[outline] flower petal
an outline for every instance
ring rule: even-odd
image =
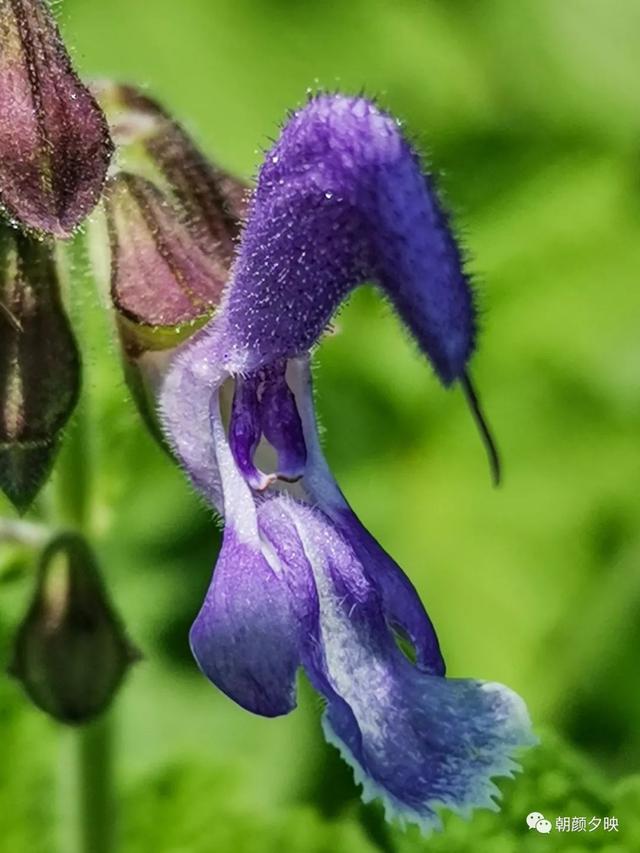
[[[300,661],[300,647],[310,613],[315,610],[315,593],[305,561],[300,561],[300,547],[291,547],[292,525],[283,528],[277,516],[268,524],[259,525],[258,514],[250,489],[236,466],[224,432],[217,393],[211,401],[211,426],[218,464],[222,473],[224,511],[226,522],[222,548],[204,604],[191,630],[190,640],[193,653],[204,674],[231,698],[249,711],[266,716],[286,714],[295,707],[295,673]]]
[[[319,602],[319,642],[324,652],[321,664],[303,654],[303,662],[311,678],[329,699],[324,721],[325,734],[354,768],[356,780],[363,785],[364,800],[381,797],[389,817],[397,816],[428,829],[440,826],[438,811],[442,806],[467,816],[473,808],[497,808],[494,799],[500,793],[491,780],[495,776],[511,775],[518,768],[511,756],[518,748],[534,743],[526,709],[520,697],[502,685],[428,675],[413,666],[398,649],[386,625],[381,598],[349,544],[320,512],[290,502],[286,507],[294,523],[313,574]],[[345,714],[345,702],[352,714]]]
[[[287,381],[295,396],[296,407],[300,417],[307,460],[302,484],[310,499],[328,515],[351,543],[361,563],[379,588],[383,598],[385,613],[390,624],[406,633],[415,647],[418,665],[431,674],[444,674],[445,668],[434,628],[418,595],[410,581],[395,562],[365,529],[343,496],[328,467],[319,442],[313,402],[309,357],[305,356],[289,362]],[[222,505],[220,478],[209,427],[209,397],[213,390],[221,385],[227,372],[234,369],[227,356],[233,351],[220,320],[216,319],[198,338],[188,344],[176,360],[164,384],[161,401],[165,430],[177,455],[199,490],[220,510]],[[244,366],[236,364],[236,370],[246,370],[247,361]]]
[[[302,429],[301,421],[294,397],[285,379],[286,364],[281,362],[273,366],[271,370],[265,372],[265,381],[263,385],[261,401],[261,424],[264,436],[275,450],[278,456],[277,473],[280,478],[293,481],[303,476],[306,463],[306,449]]]
[[[412,583],[399,566],[367,530],[351,508],[338,486],[325,459],[320,443],[313,399],[312,377],[308,358],[297,358],[290,363],[288,377],[300,415],[307,454],[307,463],[303,484],[311,500],[328,515],[350,544],[367,575],[380,591],[386,619],[393,628],[407,635],[414,647],[418,666],[426,672],[436,675],[445,675],[445,666],[434,627]]]
[[[445,385],[462,377],[475,345],[475,312],[469,278],[464,269],[463,257],[429,175],[423,171],[417,154],[403,135],[396,120],[367,99],[321,94],[291,116],[264,162],[237,257],[227,306],[230,322],[248,348],[258,350],[265,361],[306,352],[318,338],[338,306],[355,286],[372,279],[384,290]]]
[[[232,699],[249,711],[269,717],[287,713],[295,707],[294,679],[299,662],[297,626],[286,581],[266,560],[260,547],[256,549],[244,542],[230,520],[225,527],[223,544],[207,595],[190,633],[192,651],[203,673]]]
[[[417,666],[428,674],[445,675],[445,664],[434,627],[412,583],[400,567],[380,545],[348,506],[329,513],[337,528],[347,540],[371,582],[376,584],[381,596],[385,618],[391,627],[408,638],[414,646]]]
[[[224,395],[223,383],[233,373],[243,373],[244,362],[230,360],[231,349],[219,317],[217,315],[210,324],[186,344],[175,356],[158,389],[160,414],[164,432],[175,455],[197,489],[216,510],[222,511],[222,493],[221,478],[210,426],[210,402],[214,394],[219,393],[221,399]]]
[[[265,490],[275,478],[266,474],[257,468],[254,462],[254,456],[262,435],[260,419],[260,405],[257,393],[258,380],[255,375],[247,377],[238,376],[235,380],[235,390],[232,404],[229,428],[229,443],[235,461],[239,469],[251,487],[257,490]]]

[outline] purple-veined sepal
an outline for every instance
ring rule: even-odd
[[[80,358],[74,337],[62,303],[52,245],[32,239],[6,227],[0,227],[0,300],[8,313],[0,317],[1,332],[0,337],[0,487],[21,513],[28,508],[46,480],[57,452],[61,433],[76,404],[80,386]]]
[[[117,163],[108,182],[101,211],[93,219],[89,232],[89,246],[95,274],[113,305],[121,346],[126,380],[142,416],[154,435],[161,440],[155,412],[155,396],[170,354],[198,331],[216,312],[228,275],[246,207],[246,185],[208,161],[179,123],[145,93],[133,87],[102,80],[91,87],[106,113],[118,151]]]
[[[24,228],[60,238],[68,238],[96,205],[100,197],[112,152],[112,146],[105,118],[94,98],[75,73],[48,4],[45,0],[1,0],[0,5],[0,204],[15,223]]]

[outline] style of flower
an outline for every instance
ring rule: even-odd
[[[367,99],[321,94],[291,116],[262,166],[229,280],[214,318],[177,352],[160,391],[160,410],[165,436],[193,484],[225,518],[223,544],[208,592],[190,634],[192,651],[205,676],[248,711],[267,716],[286,714],[295,706],[295,672],[302,666],[315,689],[326,699],[323,732],[352,766],[365,800],[381,797],[388,816],[418,824],[426,830],[439,826],[441,807],[466,815],[476,807],[497,808],[493,777],[513,774],[516,749],[535,743],[524,702],[506,686],[469,679],[448,679],[434,628],[409,579],[362,525],[336,484],[322,453],[315,419],[309,355],[341,301],[360,283],[372,280],[384,292],[445,385],[461,381],[480,413],[465,371],[474,348],[476,326],[472,294],[459,249],[429,178],[396,121]],[[409,641],[414,654],[404,654],[398,640]]]

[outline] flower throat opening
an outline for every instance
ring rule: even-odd
[[[285,376],[287,364],[286,359],[281,359],[252,373],[236,378],[228,429],[228,439],[235,463],[247,482],[254,490],[263,492],[278,480],[294,483],[303,476],[307,460],[307,454],[302,425],[296,402]],[[276,454],[275,470],[268,473],[258,466],[255,461],[260,444],[260,456],[264,445],[263,438]]]

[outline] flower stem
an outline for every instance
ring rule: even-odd
[[[92,723],[76,729],[67,729],[62,732],[62,760],[60,794],[60,827],[59,850],[63,853],[111,853],[114,849],[114,833],[113,766],[112,756],[113,732],[110,716],[107,715]]]
[[[114,832],[113,765],[113,732],[110,715],[107,714],[98,720],[79,729],[77,735],[78,802],[79,808],[78,820],[79,852],[84,853],[110,853],[113,848]]]
[[[61,840],[61,853],[112,853],[114,846],[115,807],[113,754],[114,736],[112,712],[107,712],[97,720],[74,729],[69,733],[73,740],[71,751],[72,772],[63,783],[63,795],[67,801],[62,811],[63,820],[68,821],[68,826],[63,828],[64,836]],[[85,399],[80,405],[69,430],[56,467],[55,515],[58,523],[82,533],[90,540],[92,535],[92,481],[90,435],[91,420]]]
[[[72,528],[90,537],[91,533],[91,471],[89,446],[89,420],[84,400],[80,405],[66,436],[55,468],[55,515],[59,524]]]

